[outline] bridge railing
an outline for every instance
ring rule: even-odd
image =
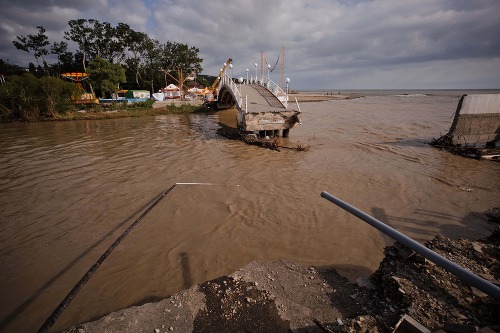
[[[268,78],[268,79],[263,78],[260,80],[256,80],[256,83],[268,89],[274,96],[278,98],[278,99],[285,108],[287,108],[288,102],[288,96],[284,90],[277,84]]]
[[[226,84],[230,87],[232,91],[236,101],[236,103],[240,109],[246,113],[247,111],[247,103],[246,99],[244,105],[243,103],[243,99],[237,85],[229,76],[225,75],[221,78],[220,83],[220,85]],[[219,90],[220,92],[220,87]]]

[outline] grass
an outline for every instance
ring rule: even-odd
[[[136,103],[129,105],[118,104],[100,105],[82,105],[73,111],[69,111],[65,113],[56,115],[43,119],[45,121],[58,121],[81,120],[89,120],[108,119],[128,117],[138,117],[153,116],[169,114],[182,114],[212,112],[213,110],[204,105],[190,105],[186,104],[177,106],[173,104],[158,108],[152,108],[152,103],[148,102]]]

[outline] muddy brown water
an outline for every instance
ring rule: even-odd
[[[235,118],[234,110],[211,115],[193,114],[124,119],[24,124],[0,124],[0,331],[36,331],[71,289],[102,254],[160,193],[176,183],[209,183],[213,185],[177,185],[137,226],[117,247],[80,291],[51,330],[57,331],[125,307],[165,297],[192,285],[232,272],[254,260],[294,259],[307,265],[334,266],[352,279],[375,271],[390,239],[320,197],[321,190],[327,191],[422,242],[439,234],[449,237],[483,237],[492,228],[482,212],[500,204],[500,163],[467,159],[430,147],[427,142],[448,131],[460,94],[448,92],[430,96],[385,94],[352,100],[302,103],[302,125],[295,127],[285,145],[292,147],[298,144],[311,146],[308,151],[284,150],[278,152],[226,139],[216,132]]]

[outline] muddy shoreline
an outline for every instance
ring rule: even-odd
[[[295,93],[289,93],[289,102],[294,102],[296,98],[299,103],[312,102],[317,102],[335,100],[346,100],[360,98],[364,96],[352,93],[348,94],[344,94],[340,92],[336,93],[327,92],[323,93],[313,92],[315,93],[301,92]]]
[[[423,330],[450,332],[475,332],[482,328],[487,332],[498,332],[500,328],[500,302],[463,282],[433,263],[395,244],[384,249],[386,255],[377,271],[369,277],[360,277],[353,283],[330,267],[307,267],[291,260],[253,262],[232,274],[196,285],[159,302],[146,304],[114,312],[98,320],[72,327],[67,332],[287,332],[408,332],[408,325],[413,325]],[[500,284],[500,266],[498,262],[500,251],[500,232],[497,228],[490,237],[480,240],[452,240],[439,236],[426,243],[427,247],[470,270],[495,284]]]
[[[141,107],[133,108],[123,108],[123,105],[103,104],[98,104],[95,110],[91,107],[83,105],[81,109],[61,114],[56,114],[46,117],[27,119],[8,119],[0,121],[0,123],[27,122],[32,123],[50,121],[64,121],[87,120],[113,119],[118,118],[156,116],[170,114],[205,113],[217,112],[201,100],[170,100],[166,101],[155,101],[150,108]],[[297,92],[289,95],[290,101],[295,103],[295,99],[300,103],[313,102],[317,102],[333,100],[345,100],[359,98],[364,96],[353,94],[315,93]]]

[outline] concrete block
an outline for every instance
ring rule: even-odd
[[[412,256],[415,252],[402,244],[398,242],[394,242],[394,247],[398,250],[398,254],[405,259],[406,259]]]
[[[401,317],[401,318],[396,325],[394,330],[393,333],[429,333],[432,332],[407,314],[406,314]]]

